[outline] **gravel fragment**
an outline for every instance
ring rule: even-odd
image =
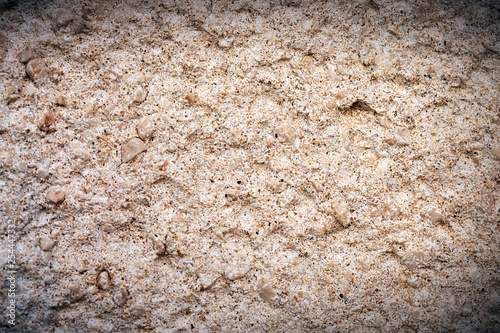
[[[225,277],[230,280],[235,280],[243,278],[250,270],[250,266],[243,264],[238,264],[240,265],[231,266],[226,269],[225,273]]]
[[[187,93],[189,94],[186,94],[185,99],[189,102],[187,103],[191,106],[196,102],[198,98],[195,94],[191,93]]]
[[[56,105],[61,106],[66,106],[67,104],[67,99],[64,95],[60,94],[57,95],[59,96],[57,96],[55,101]]]
[[[126,143],[127,144],[122,145],[122,163],[126,163],[130,161],[139,154],[147,150],[147,146],[144,143],[140,138],[134,138],[130,140]]]
[[[430,262],[429,257],[425,252],[421,251],[408,251],[403,255],[402,260],[404,264],[405,265],[409,268],[411,269],[428,267]]]
[[[133,100],[134,102],[139,104],[145,101],[146,98],[148,93],[146,90],[141,87],[140,87],[135,91]]]
[[[154,132],[155,128],[155,126],[154,121],[150,118],[152,117],[143,117],[139,122],[137,126],[137,132],[139,136],[142,140],[146,140],[150,138]]]
[[[346,228],[351,224],[350,219],[348,207],[345,203],[341,203],[334,206],[337,219],[344,228]]]
[[[44,113],[40,119],[38,123],[38,128],[42,131],[46,132],[50,132],[54,129],[55,121],[56,123],[56,118],[54,113],[51,109],[47,109]]]
[[[67,297],[70,302],[71,303],[75,303],[81,300],[85,297],[85,294],[80,285],[80,284],[74,282],[69,284],[68,291]]]
[[[492,150],[492,152],[497,161],[500,161],[500,148],[498,147],[494,147]]]
[[[42,237],[39,242],[40,244],[40,248],[44,251],[50,251],[52,248],[54,244],[54,241],[51,239],[47,237]]]
[[[276,293],[274,289],[271,285],[269,280],[267,278],[263,277],[259,277],[257,280],[257,284],[256,289],[260,297],[268,301],[273,299],[276,295]]]
[[[50,70],[43,59],[38,58],[32,60],[27,63],[26,68],[26,73],[33,81],[37,82],[41,82],[49,78],[50,74],[51,74]]]
[[[164,243],[155,236],[151,236],[150,238],[153,244],[154,249],[157,255],[161,255],[165,254],[166,248]]]
[[[56,204],[58,204],[62,203],[65,199],[65,195],[63,191],[60,187],[54,186],[49,188],[46,194],[47,199],[52,202]]]
[[[104,270],[100,272],[97,278],[97,287],[103,290],[105,290],[109,289],[111,283],[110,281],[110,277],[108,272]]]
[[[37,58],[37,55],[35,51],[29,46],[27,46],[20,52],[19,57],[19,61],[22,63],[26,63],[30,62],[30,60]]]
[[[492,214],[495,212],[495,208],[496,204],[495,203],[495,199],[491,191],[492,190],[490,190],[486,188],[482,188],[480,195],[480,206],[483,211],[488,214]]]
[[[7,93],[6,98],[7,102],[12,102],[20,98],[21,96],[22,88],[22,84],[21,82],[17,80],[12,80],[14,81],[10,81],[7,85]]]
[[[428,212],[428,218],[433,224],[437,224],[443,221],[443,215],[439,212],[435,209],[437,208],[432,207]]]
[[[123,287],[122,287],[118,290],[117,290],[113,296],[113,300],[117,305],[121,307],[122,306],[127,302],[129,295],[129,293],[127,289]]]
[[[224,48],[230,48],[232,47],[234,42],[234,38],[230,37],[229,38],[225,38],[221,39],[218,43],[219,47]]]
[[[409,130],[405,128],[399,128],[395,130],[394,136],[394,140],[397,145],[402,146],[410,145],[411,143],[411,135]]]

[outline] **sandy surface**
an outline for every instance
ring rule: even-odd
[[[498,1],[354,1],[324,2],[302,1],[46,1],[16,2],[0,0],[0,202],[1,332],[496,332],[500,331],[500,171],[500,18]],[[16,326],[9,325],[8,306],[13,299],[16,306]],[[9,236],[15,236],[15,266],[9,260]],[[15,297],[9,297],[10,276],[15,276]]]

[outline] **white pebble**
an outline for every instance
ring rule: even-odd
[[[157,255],[163,255],[165,252],[166,251],[165,244],[159,240],[156,236],[152,236],[149,238],[151,238],[153,245],[153,247]]]
[[[134,138],[130,140],[126,143],[127,144],[122,145],[122,163],[126,163],[130,161],[136,156],[142,152],[147,151],[147,147],[140,138]]]
[[[62,189],[58,187],[54,186],[52,187],[50,187],[47,192],[46,197],[48,200],[56,204],[58,204],[62,203],[65,199],[65,195]]]
[[[51,239],[46,237],[42,237],[39,242],[40,244],[40,248],[44,251],[50,251],[52,248],[54,244],[54,241]]]
[[[490,214],[494,214],[496,205],[495,203],[495,199],[491,191],[486,188],[481,189],[480,198],[480,206],[485,213]]]
[[[127,301],[128,299],[129,293],[127,289],[122,287],[115,293],[113,297],[113,301],[119,306],[123,306]]]
[[[51,236],[53,239],[57,239],[61,233],[61,229],[57,228],[51,231]]]
[[[78,283],[70,283],[70,285],[68,287],[69,292],[67,296],[71,303],[74,303],[80,301],[85,295],[85,294]]]
[[[219,47],[224,48],[230,48],[232,47],[234,42],[234,38],[223,38],[225,39],[221,39],[218,43]]]
[[[188,93],[187,95],[186,93],[185,99],[187,100],[189,105],[191,106],[195,103],[196,103],[198,99],[197,95],[192,93]]]
[[[140,103],[139,104],[145,101],[146,98],[148,93],[146,90],[141,87],[139,87],[135,92],[134,96],[134,100],[132,100],[136,103]]]
[[[411,135],[409,130],[405,128],[400,128],[396,129],[394,137],[396,144],[400,146],[405,146],[411,144]]]
[[[225,277],[230,280],[235,280],[243,278],[249,271],[250,269],[251,268],[247,265],[235,265],[237,266],[228,267],[225,272]]]
[[[428,212],[428,218],[432,223],[437,224],[443,221],[443,215],[436,210],[436,208],[432,207]]]
[[[39,58],[37,58],[29,61],[26,66],[26,71],[27,75],[33,80],[36,81],[47,79],[50,75],[50,70],[46,65],[44,60]]]
[[[109,289],[110,285],[110,280],[109,273],[106,271],[101,271],[103,272],[99,273],[97,280],[97,284],[98,288],[105,290]]]
[[[276,294],[275,290],[273,288],[270,284],[269,280],[264,277],[259,277],[257,281],[257,287],[256,289],[260,297],[266,300],[270,300],[274,298]]]
[[[51,132],[54,130],[54,126],[56,122],[56,118],[54,114],[51,109],[47,109],[44,113],[40,119],[38,123],[38,128],[42,131],[47,132]]]
[[[335,210],[336,216],[341,225],[345,228],[347,228],[350,224],[350,218],[348,208],[346,204],[342,203],[340,204],[335,205]]]
[[[90,161],[91,157],[89,152],[80,141],[76,140],[75,140],[70,143],[70,147],[72,148],[73,156],[73,157],[78,158],[79,158],[85,161]]]
[[[67,104],[67,99],[64,95],[60,94],[56,97],[55,102],[58,106],[66,106]]]
[[[494,156],[497,160],[498,161],[500,161],[500,148],[496,147],[495,146],[492,150],[492,152]]]
[[[137,128],[137,132],[139,136],[142,140],[146,140],[150,138],[152,135],[155,129],[155,125],[153,120],[149,117],[143,117],[139,122]]]
[[[27,63],[31,60],[36,58],[37,56],[37,55],[33,49],[31,47],[27,46],[20,52],[19,57],[19,61],[22,63]]]
[[[15,80],[11,81],[7,84],[7,94],[6,98],[8,102],[11,102],[16,100],[21,97],[22,85],[19,81]]]
[[[427,254],[421,251],[408,251],[410,252],[406,252],[402,258],[403,263],[410,269],[426,267],[429,265],[429,258]]]
[[[383,327],[386,323],[386,321],[384,317],[380,314],[378,313],[374,313],[372,317],[372,321],[371,322],[374,327],[379,328]]]
[[[458,77],[454,77],[450,79],[450,87],[455,88],[459,88],[462,84],[462,82],[461,78]]]

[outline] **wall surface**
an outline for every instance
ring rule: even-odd
[[[500,4],[496,1],[275,1],[1,1],[0,6],[0,263],[0,332],[19,332],[500,332]],[[14,300],[16,326],[10,325],[7,308]],[[8,296],[12,284],[16,297]]]

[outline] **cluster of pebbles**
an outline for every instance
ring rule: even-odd
[[[0,221],[16,221],[17,326],[9,326],[7,317],[0,317],[0,330],[40,332],[265,332],[489,332],[500,331],[500,110],[500,8],[495,1],[470,2],[332,1],[96,1],[0,1]],[[0,277],[7,278],[7,227],[0,224]],[[0,307],[7,309],[7,288],[0,288]]]

